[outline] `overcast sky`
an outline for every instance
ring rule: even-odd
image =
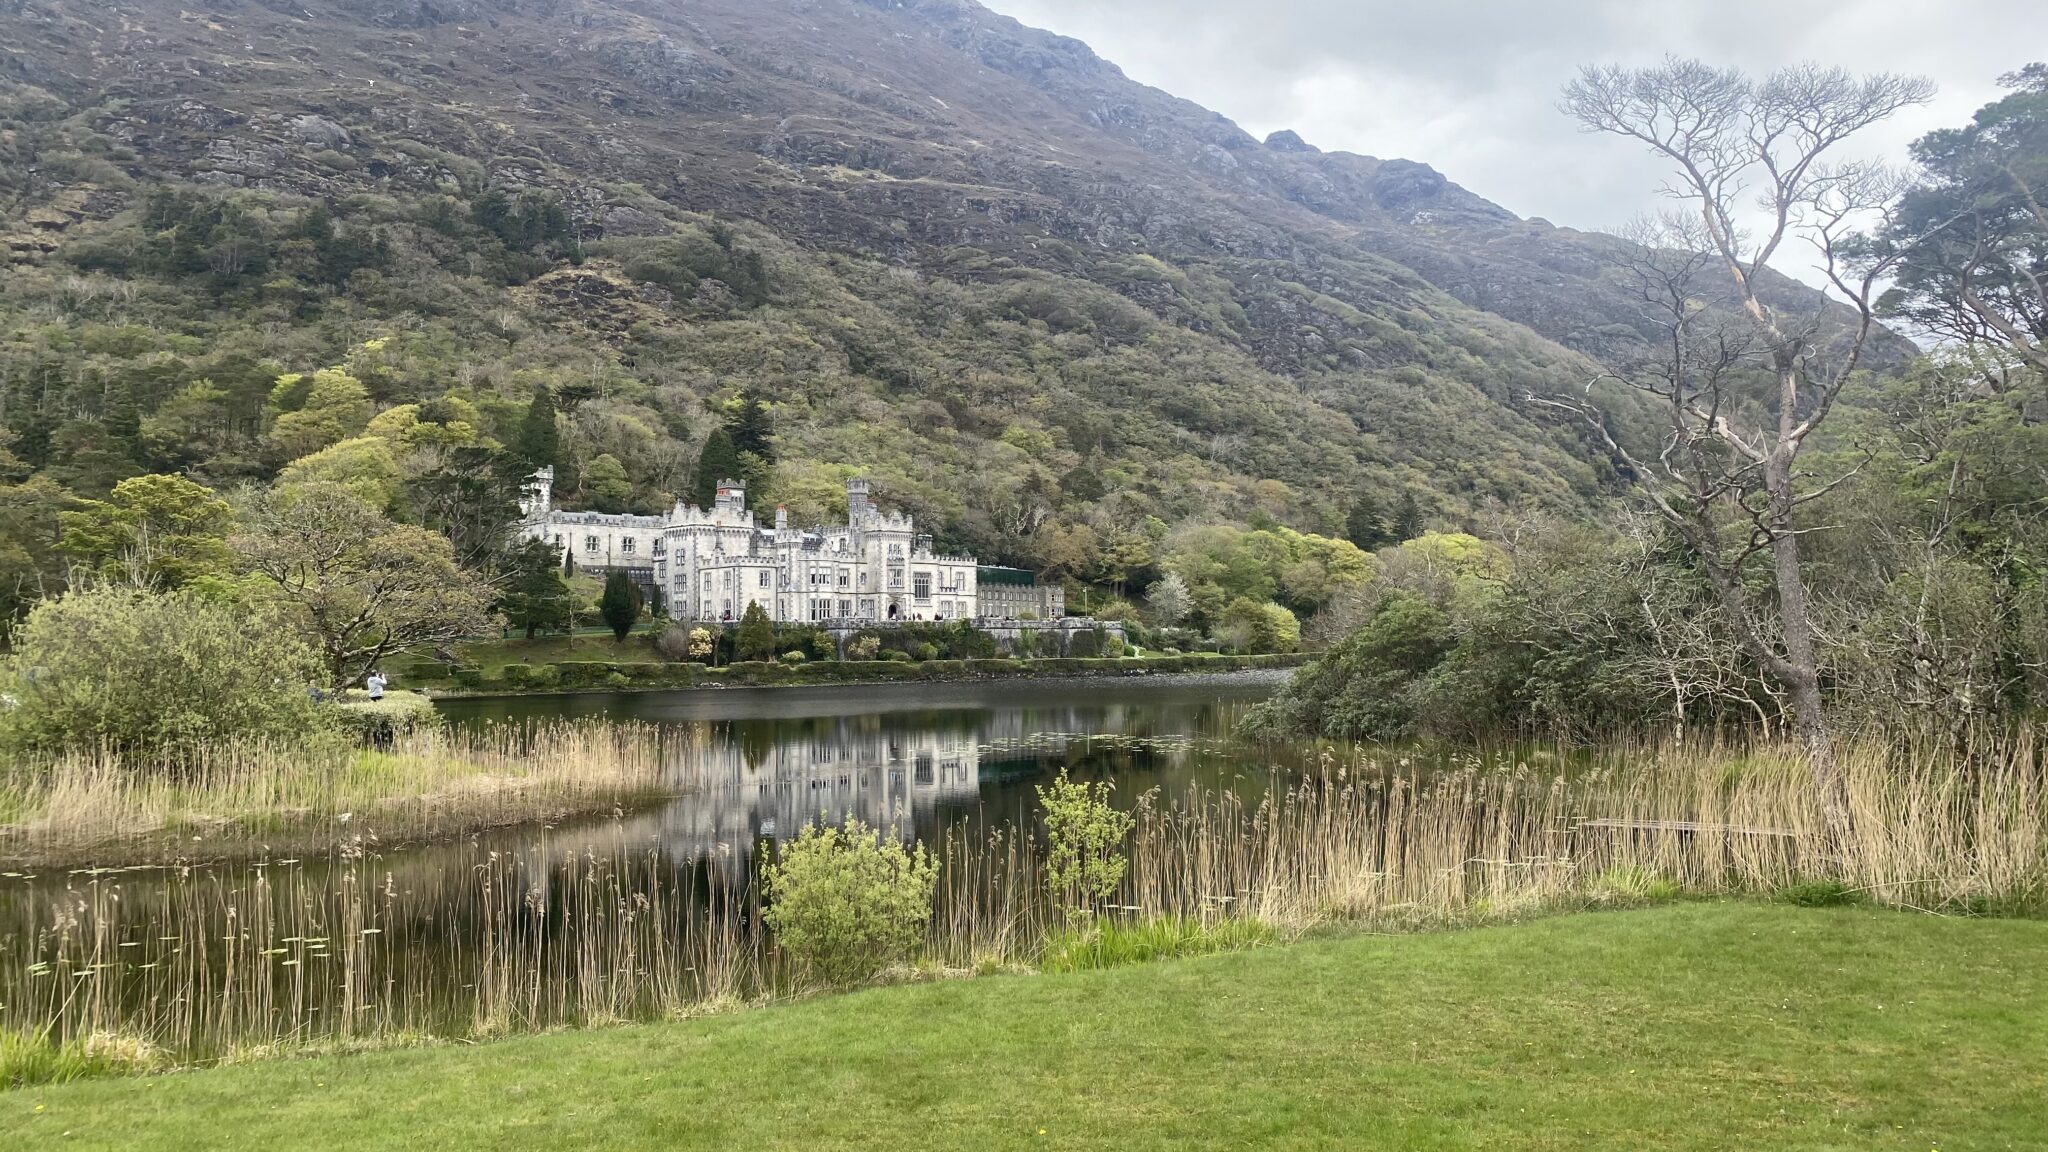
[[[982,0],[990,7],[1032,25],[1080,38],[1135,79],[1219,111],[1256,136],[1289,127],[1318,148],[1425,161],[1456,182],[1522,216],[1541,216],[1561,225],[1606,231],[1659,204],[1653,194],[1662,170],[1636,146],[1614,137],[1582,135],[1555,107],[1559,89],[1583,62],[1646,64],[1670,52],[1759,72],[1798,61],[1926,75],[1942,89],[1934,105],[1909,111],[1857,138],[1861,151],[1904,161],[1906,144],[1930,128],[1959,124],[2000,93],[1995,77],[2048,55],[2048,0],[1257,0]]]

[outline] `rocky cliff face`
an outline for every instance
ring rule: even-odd
[[[1130,80],[1080,42],[1022,26],[965,0],[710,0],[688,3],[501,0],[241,0],[194,11],[154,0],[109,3],[9,0],[2,72],[55,94],[137,153],[139,167],[195,181],[316,195],[449,185],[478,165],[490,181],[558,189],[589,234],[631,232],[643,224],[608,198],[605,185],[631,181],[682,207],[755,217],[806,244],[862,250],[917,264],[964,245],[1053,269],[1072,261],[1068,250],[1290,262],[1307,282],[1341,300],[1374,292],[1324,261],[1364,261],[1386,276],[1416,275],[1462,300],[1576,349],[1607,352],[1631,309],[1602,269],[1611,240],[1520,219],[1419,162],[1322,152],[1288,131],[1259,142],[1222,116]]]

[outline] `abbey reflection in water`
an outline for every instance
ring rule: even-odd
[[[1190,783],[1222,783],[1254,769],[1228,734],[1243,710],[1271,690],[1271,678],[1235,677],[1188,680],[920,685],[573,696],[447,701],[445,709],[459,723],[601,716],[686,728],[692,737],[675,752],[680,796],[665,805],[592,831],[608,840],[614,833],[681,861],[746,855],[763,839],[787,838],[819,818],[835,823],[854,818],[904,837],[928,838],[962,820],[988,824],[1027,820],[1036,813],[1035,789],[1065,767],[1079,778],[1112,780],[1126,800],[1155,785],[1176,791]]]

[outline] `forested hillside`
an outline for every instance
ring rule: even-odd
[[[1260,143],[1215,114],[1132,82],[1077,42],[1026,29],[962,0],[658,3],[366,0],[178,5],[11,0],[0,17],[0,419],[8,435],[7,499],[9,585],[60,578],[54,509],[140,473],[181,472],[222,491],[279,475],[340,480],[453,537],[466,557],[501,523],[521,469],[553,461],[568,505],[649,511],[692,496],[707,436],[731,424],[758,502],[787,503],[798,520],[835,515],[844,476],[860,471],[954,547],[1120,590],[1149,581],[1178,533],[1226,522],[1380,541],[1426,523],[1460,524],[1496,504],[1583,514],[1611,494],[1613,468],[1577,422],[1535,419],[1526,397],[1574,389],[1642,335],[1611,256],[1622,242],[1521,220],[1414,162],[1321,153],[1287,132]]]

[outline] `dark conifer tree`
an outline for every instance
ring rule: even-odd
[[[1360,493],[1347,518],[1346,525],[1346,538],[1362,550],[1372,551],[1389,543],[1389,532],[1384,513],[1375,497],[1369,492]]]
[[[617,640],[623,641],[639,618],[642,601],[639,591],[625,572],[615,570],[608,574],[599,603],[600,615],[612,630]]]
[[[714,505],[717,484],[721,479],[742,479],[744,463],[730,433],[722,427],[713,431],[706,441],[700,455],[695,477],[694,500],[698,507],[708,509]]]
[[[736,642],[737,657],[741,660],[774,660],[775,639],[773,625],[766,612],[758,602],[749,602],[739,625]]]
[[[1418,502],[1412,490],[1404,492],[1394,517],[1392,541],[1397,543],[1416,538],[1423,533],[1422,514]]]
[[[556,417],[556,407],[552,390],[543,384],[535,392],[518,432],[517,449],[529,471],[554,465],[559,453],[559,434]]]
[[[523,543],[510,557],[512,576],[501,603],[501,609],[513,627],[523,627],[527,638],[532,639],[540,629],[554,630],[566,627],[570,619],[571,591],[562,577],[553,546],[543,539],[532,539]]]
[[[755,455],[765,464],[774,464],[775,456],[771,438],[773,434],[772,411],[758,396],[750,391],[742,395],[739,407],[728,427],[733,446],[740,452]]]

